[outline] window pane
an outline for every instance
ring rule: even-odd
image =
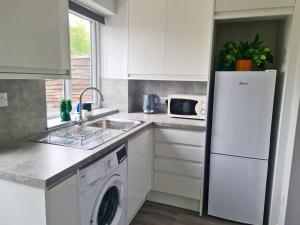
[[[70,13],[69,15],[70,23],[70,32],[71,54],[71,66],[72,78],[71,85],[72,89],[69,93],[74,104],[77,102],[81,91],[87,87],[92,86],[91,71],[91,21]],[[84,102],[93,102],[92,93],[90,92],[86,92],[83,99]]]
[[[64,97],[64,80],[46,80],[46,96],[47,110],[47,114],[48,118],[55,117],[58,115],[59,115],[60,110],[59,108],[61,99],[65,98]]]

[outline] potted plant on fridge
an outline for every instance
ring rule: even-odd
[[[247,41],[241,41],[238,47],[238,51],[237,58],[235,63],[235,67],[236,71],[250,71],[252,70],[252,66],[253,60],[252,62],[252,57],[250,49],[251,49],[251,44]]]
[[[241,41],[239,45],[232,41],[226,43],[220,51],[218,57],[218,70],[225,71],[234,71],[232,70],[241,71],[252,71],[253,69],[258,70],[266,70],[266,63],[273,63],[272,50],[264,45],[263,46],[263,41],[261,41],[258,34],[256,34],[254,41],[250,43],[247,41]]]

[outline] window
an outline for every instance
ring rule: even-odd
[[[73,107],[72,113],[76,112],[76,107],[80,93],[84,88],[92,86],[99,88],[99,79],[97,77],[99,69],[97,63],[98,49],[96,40],[98,40],[100,27],[99,23],[93,20],[74,12],[69,12],[70,34],[71,67],[72,80],[46,80],[46,93],[47,115],[48,119],[59,117],[59,109],[60,101],[65,98],[72,99]],[[93,108],[100,108],[100,102],[97,93],[90,91],[85,93],[83,98],[83,102],[93,102]]]

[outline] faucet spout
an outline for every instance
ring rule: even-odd
[[[102,101],[103,103],[104,99],[103,95],[100,90],[94,87],[89,87],[84,89],[83,89],[80,94],[79,100],[80,108],[79,106],[80,110],[80,115],[79,120],[80,124],[83,124],[82,108],[82,99],[85,92],[89,90],[93,90],[97,92],[98,92],[98,93],[100,96],[101,101]]]

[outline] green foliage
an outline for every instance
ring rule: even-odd
[[[238,52],[237,59],[250,59],[251,61],[252,57],[252,56],[250,52],[251,44],[250,45],[248,41],[245,42],[241,41],[238,47]]]
[[[229,71],[230,70],[234,70],[235,63],[237,56],[238,52],[238,48],[236,44],[232,41],[231,42],[227,42],[223,47],[219,53],[218,58],[218,69],[221,70]]]
[[[70,34],[71,54],[74,55],[85,55],[90,54],[91,50],[89,35],[85,28],[84,24],[79,24],[70,27]]]
[[[266,66],[266,63],[273,63],[273,55],[271,54],[272,50],[269,48],[263,45],[263,41],[260,40],[259,35],[260,34],[256,34],[256,36],[253,42],[252,44],[251,42],[251,47],[249,51],[252,57],[252,59],[259,70],[265,70]]]
[[[256,34],[255,39],[250,43],[247,41],[241,41],[239,45],[238,45],[232,41],[226,43],[220,51],[218,58],[218,70],[235,70],[235,64],[236,60],[241,59],[249,59],[253,61],[256,66],[258,70],[265,70],[266,66],[266,63],[273,63],[273,57],[271,53],[272,51],[271,49],[263,45],[263,41],[260,40],[259,34]]]

